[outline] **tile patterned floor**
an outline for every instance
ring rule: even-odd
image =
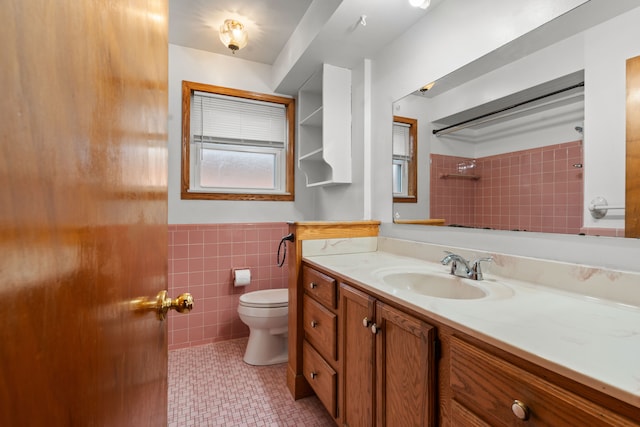
[[[250,366],[241,361],[248,338],[243,338],[211,344],[169,351],[168,387],[169,391],[168,414],[168,427],[203,426],[274,426],[334,427],[335,423],[315,396],[294,401],[286,386],[286,364],[266,366]]]

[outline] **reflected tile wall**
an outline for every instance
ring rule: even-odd
[[[520,230],[575,234],[581,233],[583,202],[583,169],[575,166],[584,163],[581,140],[532,149],[474,159],[432,154],[431,162],[430,218],[445,218],[447,225],[454,224],[508,230]],[[477,181],[449,174],[456,174],[479,177]],[[463,168],[473,162],[473,168]]]
[[[194,308],[187,316],[172,312],[168,315],[169,349],[181,348],[248,336],[249,329],[240,320],[237,313],[239,298],[242,293],[258,290],[287,287],[288,271],[286,263],[282,268],[276,266],[276,253],[281,237],[288,233],[288,224],[284,223],[256,223],[181,225],[169,225],[168,278],[169,295],[174,297],[184,292],[190,292],[195,299]],[[251,272],[251,284],[245,287],[234,288],[232,274],[234,268],[249,268]]]

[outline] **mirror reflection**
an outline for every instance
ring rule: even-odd
[[[451,75],[438,80],[429,90],[419,90],[393,103],[393,115],[417,119],[417,190],[415,203],[398,203],[394,194],[394,221],[399,222],[416,222],[429,223],[428,219],[438,220],[449,226],[573,234],[590,234],[624,236],[624,209],[610,209],[602,218],[596,218],[589,209],[593,200],[607,200],[609,205],[625,205],[625,60],[640,53],[636,24],[640,18],[640,7],[631,10],[585,30],[578,8],[574,17],[564,15],[550,26],[549,31],[562,25],[566,31],[574,21],[577,30],[549,45],[509,62],[503,55],[525,48],[530,41],[526,36]],[[543,26],[530,36],[539,38],[547,29]],[[492,58],[506,65],[487,67]]]
[[[394,116],[393,121],[392,144],[393,162],[392,160],[393,176],[393,198],[394,203],[417,203],[417,120],[410,118],[398,116]]]

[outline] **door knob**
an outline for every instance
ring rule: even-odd
[[[144,297],[134,300],[135,310],[140,312],[155,311],[159,320],[164,320],[168,311],[173,309],[180,313],[187,313],[193,309],[193,298],[190,293],[184,293],[173,299],[169,298],[167,290],[163,290],[158,293],[155,299],[151,299]]]

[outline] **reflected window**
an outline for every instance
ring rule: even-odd
[[[182,199],[289,200],[293,200],[293,159],[294,99],[254,93],[184,81],[183,86],[183,122]]]
[[[393,173],[393,201],[403,203],[417,203],[417,120],[398,116],[394,116],[392,144],[393,148],[393,159],[392,163]]]

